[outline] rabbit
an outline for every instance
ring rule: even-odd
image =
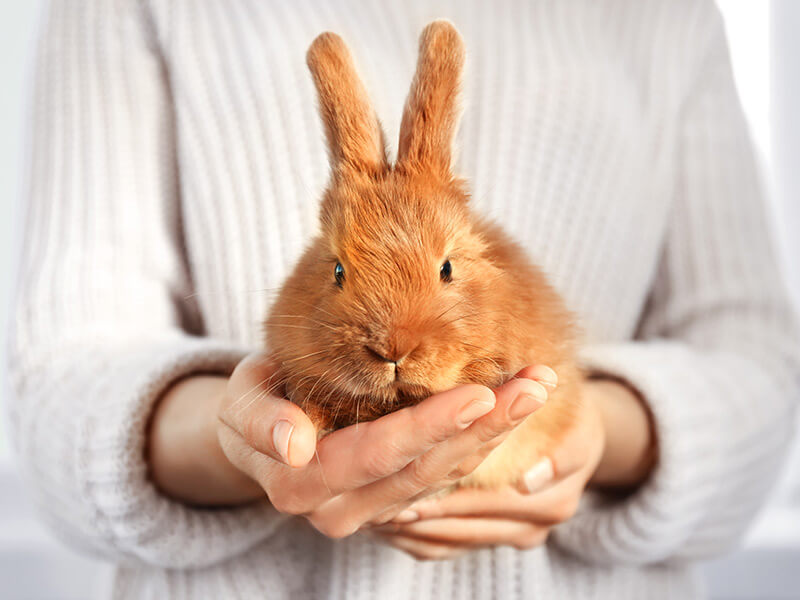
[[[307,52],[307,63],[317,90],[331,164],[331,179],[321,202],[320,231],[281,288],[265,322],[266,345],[279,367],[279,383],[288,398],[303,408],[322,433],[379,417],[466,382],[498,387],[528,364],[547,364],[555,370],[560,382],[544,406],[525,420],[471,473],[456,485],[490,488],[520,484],[522,475],[567,431],[580,398],[580,374],[574,358],[576,334],[572,316],[538,267],[530,263],[523,250],[498,227],[471,212],[466,181],[452,173],[453,144],[460,115],[458,98],[465,55],[463,39],[450,21],[431,22],[421,34],[417,67],[402,117],[396,164],[388,163],[383,133],[345,43],[330,31],[317,36]]]

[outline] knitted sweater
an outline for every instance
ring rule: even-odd
[[[702,595],[689,562],[731,548],[769,489],[791,431],[798,379],[797,336],[772,251],[765,206],[731,72],[721,19],[711,0],[438,1],[184,0],[60,0],[46,14],[36,65],[27,217],[11,350],[12,424],[19,458],[43,514],[60,537],[77,547],[118,563],[114,598],[558,598],[691,598]],[[282,516],[266,502],[217,510],[193,509],[164,497],[149,480],[143,452],[152,404],[172,381],[194,372],[228,373],[242,355],[261,345],[261,322],[274,293],[317,228],[318,199],[328,176],[323,134],[303,56],[311,40],[324,29],[339,32],[350,45],[390,141],[394,141],[416,58],[416,39],[424,24],[440,16],[453,20],[469,47],[458,170],[470,179],[477,210],[500,221],[543,268],[578,317],[585,335],[581,359],[586,368],[625,380],[642,393],[654,416],[661,455],[652,477],[631,496],[613,499],[587,494],[579,515],[556,528],[545,546],[527,551],[489,548],[452,561],[420,562],[361,533],[340,541],[325,539],[301,519]]]

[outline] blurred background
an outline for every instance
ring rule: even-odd
[[[4,405],[0,418],[0,597],[11,599],[83,599],[101,596],[109,577],[109,566],[78,555],[59,545],[37,521],[17,474],[5,425],[5,399],[7,391],[4,373],[8,311],[21,225],[22,184],[25,166],[25,126],[33,48],[42,0],[0,2],[0,78],[5,92],[0,96],[0,295],[0,404]],[[737,82],[773,204],[775,225],[781,245],[782,256],[796,302],[800,301],[800,141],[800,37],[800,0],[717,0],[726,21]],[[741,550],[730,556],[704,565],[704,571],[713,599],[800,599],[800,445],[796,442],[782,478],[769,503],[753,525]]]

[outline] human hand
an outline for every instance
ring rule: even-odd
[[[419,501],[388,523],[372,530],[385,541],[419,559],[441,559],[454,557],[473,549],[501,545],[527,549],[544,543],[552,527],[570,518],[576,511],[582,494],[603,456],[605,435],[603,420],[595,404],[595,395],[589,390],[584,396],[576,421],[558,446],[553,448],[549,456],[540,458],[524,478],[528,489],[506,488],[495,490],[468,488],[459,489],[444,497]],[[529,367],[520,373],[520,377],[536,377]]]
[[[298,406],[272,393],[270,382],[276,371],[264,355],[253,355],[243,361],[232,375],[219,412],[219,442],[229,462],[259,484],[278,511],[304,517],[318,530],[329,537],[340,538],[352,534],[364,526],[386,523],[411,504],[449,485],[474,470],[491,450],[498,445],[513,428],[544,403],[548,392],[540,383],[526,378],[515,378],[493,391],[480,385],[465,385],[433,396],[415,406],[397,411],[374,421],[351,426],[332,433],[317,442],[314,425]]]

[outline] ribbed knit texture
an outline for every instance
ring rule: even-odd
[[[775,265],[753,156],[732,79],[721,20],[711,0],[342,1],[185,0],[60,0],[49,7],[37,60],[28,216],[12,347],[12,424],[22,464],[44,514],[61,538],[122,564],[115,582],[117,598],[406,598],[410,600],[453,598],[694,598],[700,593],[686,561],[731,548],[770,486],[790,432],[798,381],[797,334]],[[318,200],[328,174],[322,131],[304,56],[310,41],[326,28],[340,33],[349,42],[393,147],[416,56],[417,36],[427,21],[448,16],[462,32],[469,50],[459,171],[470,179],[477,209],[501,222],[545,269],[582,321],[586,367],[625,380],[641,392],[654,412],[661,456],[653,477],[628,499],[589,497],[578,517],[557,528],[545,547],[521,553],[507,548],[476,552],[456,561],[420,563],[361,534],[336,543],[317,534],[302,520],[282,517],[266,504],[230,510],[193,510],[160,496],[147,478],[144,451],[147,416],[160,393],[174,380],[192,372],[228,372],[243,354],[260,344],[260,324],[272,297],[316,228]]]

